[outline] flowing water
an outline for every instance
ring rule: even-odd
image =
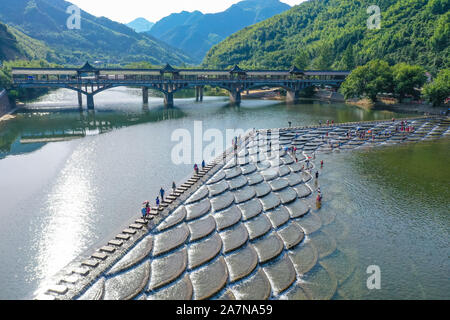
[[[401,116],[392,112],[368,111],[338,103],[304,103],[288,105],[282,102],[261,100],[244,100],[240,107],[230,106],[226,97],[206,97],[204,103],[195,103],[192,98],[176,99],[176,108],[164,109],[161,98],[150,98],[149,106],[144,108],[141,103],[140,90],[122,88],[109,90],[95,97],[96,112],[78,111],[75,93],[61,89],[46,96],[17,113],[17,118],[0,124],[0,200],[1,234],[0,299],[27,299],[53,275],[73,260],[104,244],[140,215],[139,210],[143,200],[153,201],[162,185],[168,191],[173,180],[181,184],[191,172],[194,161],[201,159],[196,152],[198,144],[188,147],[188,164],[174,165],[172,151],[179,141],[173,141],[173,134],[187,129],[193,142],[201,142],[205,148],[210,142],[203,134],[219,130],[226,139],[220,142],[225,148],[232,143],[225,134],[227,129],[239,129],[287,127],[289,121],[296,126],[310,125],[332,119],[337,122],[393,118]],[[449,255],[448,180],[449,140],[364,151],[355,151],[323,156],[325,166],[321,179],[321,186],[326,196],[321,218],[331,217],[324,233],[333,236],[338,250],[320,263],[329,270],[334,267],[340,286],[333,298],[400,298],[449,298]],[[368,290],[366,286],[366,268],[375,264],[381,269],[381,290]],[[319,233],[310,239],[321,250],[326,250],[326,242]],[[320,267],[312,276],[321,281]]]

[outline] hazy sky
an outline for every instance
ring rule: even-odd
[[[211,13],[224,11],[233,4],[242,0],[127,0],[123,1],[113,0],[67,0],[75,4],[83,10],[95,16],[104,16],[112,20],[123,23],[127,23],[138,17],[143,17],[152,22],[155,22],[172,13],[177,13],[183,11],[193,11],[198,10],[204,13]],[[292,6],[300,3],[306,0],[279,0]]]

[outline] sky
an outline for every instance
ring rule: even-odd
[[[95,16],[103,16],[115,21],[122,23],[127,23],[139,17],[143,17],[152,22],[156,22],[172,13],[177,13],[183,11],[187,11],[191,12],[197,10],[203,13],[212,13],[224,11],[232,5],[242,0],[124,0],[66,0],[76,5],[83,10]],[[292,6],[299,4],[306,0],[279,0]]]

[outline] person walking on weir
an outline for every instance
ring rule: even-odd
[[[161,186],[160,193],[161,197],[161,201],[164,201],[164,197],[165,191]]]
[[[143,206],[141,210],[142,217],[143,219],[146,218],[147,214],[146,206]]]
[[[199,169],[197,164],[194,164],[194,170],[197,175],[199,171]]]
[[[173,181],[172,185],[172,189],[174,193],[176,189],[176,185],[175,181]]]

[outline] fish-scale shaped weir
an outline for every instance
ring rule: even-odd
[[[335,294],[337,290],[337,280],[334,274],[330,273],[326,269],[319,265],[316,265],[316,267],[303,277],[299,285],[311,300],[330,300]]]
[[[317,263],[319,256],[317,249],[311,241],[307,241],[302,243],[291,250],[289,250],[288,255],[298,275],[302,276],[311,270]]]
[[[255,250],[251,244],[247,244],[245,247],[240,250],[236,251],[225,257],[229,272],[230,282],[234,282],[239,280],[247,276],[257,267],[258,263],[258,256]]]
[[[296,273],[292,263],[286,255],[285,255],[280,258],[272,263],[270,263],[263,268],[271,284],[272,290],[275,296],[277,295],[291,286],[291,285],[296,279]]]
[[[159,291],[148,294],[147,299],[150,300],[191,300],[193,293],[193,287],[188,274],[187,273],[184,277],[172,284]]]
[[[199,241],[188,246],[188,268],[192,269],[196,268],[202,265],[211,260],[219,254],[222,248],[222,240],[220,236],[216,233],[203,241]]]
[[[225,262],[223,257],[221,256],[213,262],[201,268],[194,271],[190,274],[190,278],[193,286],[194,298],[198,300],[203,300],[209,298],[221,290],[226,285],[228,278],[228,269]]]
[[[351,291],[361,278],[354,261],[355,254],[349,248],[349,228],[345,222],[349,208],[342,206],[341,193],[327,194],[327,206],[320,210],[315,210],[315,191],[308,185],[317,182],[305,169],[307,154],[314,169],[315,155],[311,152],[317,148],[327,151],[332,143],[334,151],[370,145],[379,146],[386,140],[391,144],[400,144],[418,138],[439,139],[449,132],[449,122],[417,120],[414,124],[418,129],[414,132],[389,135],[386,131],[395,132],[395,124],[388,122],[374,122],[360,127],[375,132],[375,139],[346,138],[348,130],[354,131],[357,124],[340,125],[318,128],[290,128],[280,130],[281,142],[278,136],[265,134],[251,134],[246,141],[248,150],[239,150],[239,157],[228,157],[224,167],[221,156],[201,171],[200,176],[181,186],[158,216],[149,221],[141,219],[125,230],[85,262],[76,275],[86,281],[73,287],[69,282],[59,282],[61,294],[54,291],[50,294],[54,297],[74,298],[82,300],[147,299],[151,300],[202,299],[322,299],[359,297],[357,293]],[[282,149],[293,144],[305,146],[306,152],[297,150],[297,163],[293,154]],[[328,132],[328,138],[322,139]]]
[[[151,265],[151,275],[148,290],[152,291],[162,287],[178,278],[187,268],[187,261],[188,257],[186,248],[176,251],[169,255],[159,258],[152,260]]]
[[[266,300],[270,297],[271,291],[271,285],[265,273],[259,268],[256,273],[244,281],[238,283],[232,286],[231,290],[236,298],[240,300]]]

